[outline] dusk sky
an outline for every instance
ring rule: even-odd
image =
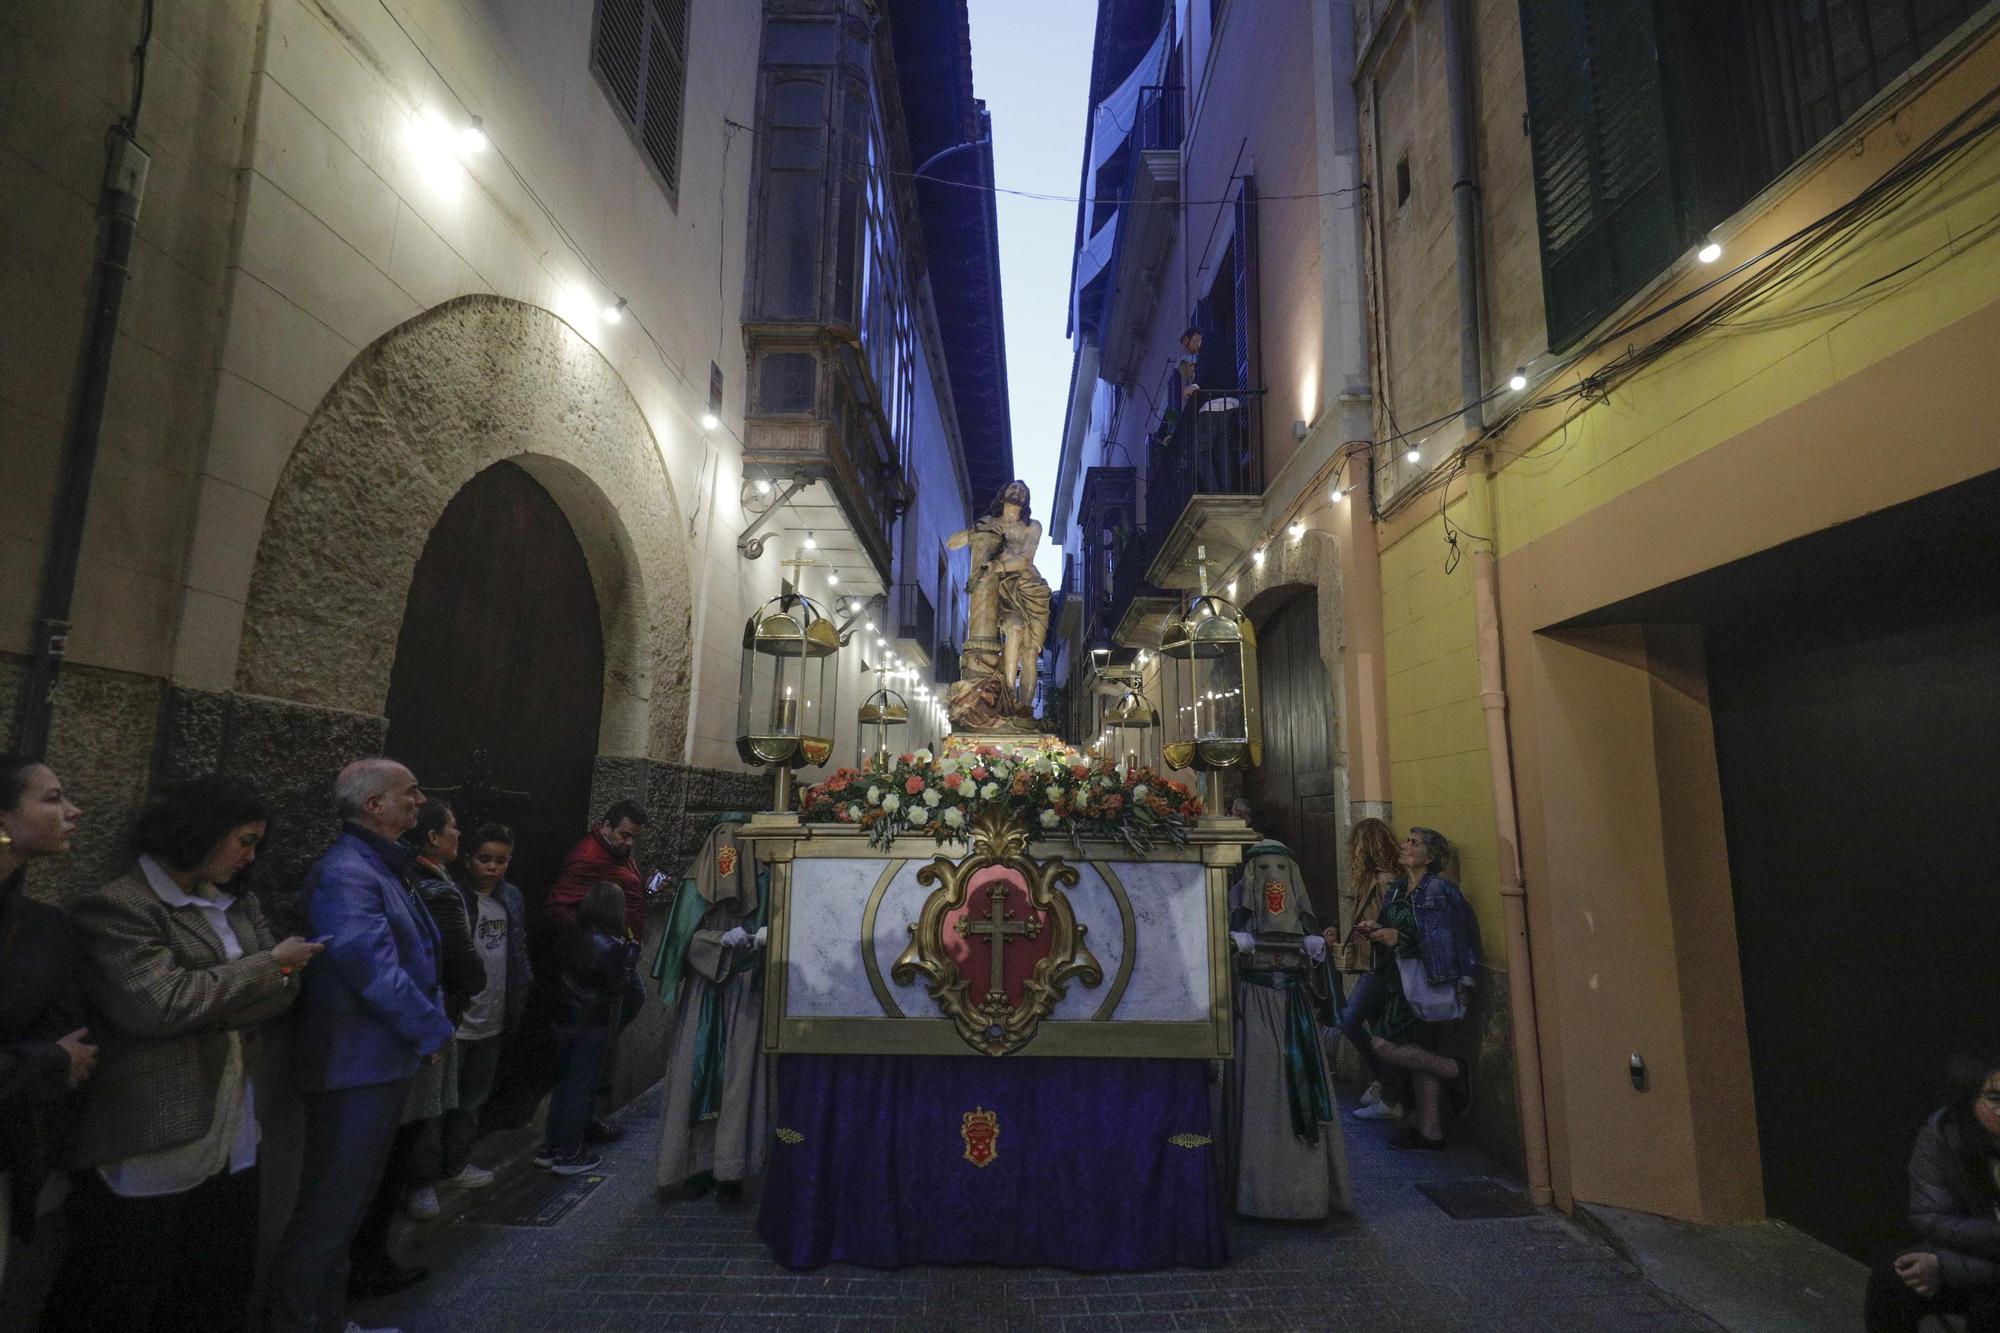
[[[1079,175],[1096,7],[1093,0],[970,0],[975,93],[986,100],[992,113],[996,184],[1001,188],[1062,196],[1063,202],[1000,194],[997,201],[1013,444],[1017,470],[1031,488],[1035,515],[1046,523],[1050,514],[1068,390],[1071,351],[1065,333],[1068,288]],[[1046,546],[1038,564],[1053,586],[1061,582],[1060,552]]]

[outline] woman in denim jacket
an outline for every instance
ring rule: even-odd
[[[1391,1148],[1442,1151],[1446,1145],[1440,1118],[1440,1086],[1450,1083],[1455,1114],[1462,1114],[1471,1102],[1470,1061],[1439,1054],[1452,1024],[1422,1020],[1405,993],[1400,960],[1420,960],[1427,979],[1437,985],[1459,985],[1469,980],[1478,963],[1476,927],[1457,887],[1440,872],[1449,853],[1449,842],[1434,830],[1414,827],[1398,848],[1404,874],[1385,895],[1379,920],[1357,921],[1352,932],[1380,946],[1374,983],[1387,992],[1377,1018],[1368,1025],[1375,1054],[1383,1061],[1411,1071],[1417,1112],[1416,1124],[1390,1139]]]

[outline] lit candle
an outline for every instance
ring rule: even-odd
[[[797,730],[797,702],[792,698],[792,686],[786,686],[784,696],[774,700],[772,723],[772,730],[778,734],[795,734]]]

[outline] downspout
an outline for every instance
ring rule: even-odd
[[[1509,978],[1510,1015],[1516,1059],[1515,1084],[1528,1192],[1534,1204],[1548,1205],[1552,1196],[1537,1019],[1507,715],[1489,455],[1484,445],[1482,339],[1477,234],[1477,173],[1472,133],[1463,0],[1445,0],[1444,19],[1459,304],[1461,380],[1469,504],[1484,539],[1471,543],[1477,662],[1493,796],[1498,873]]]
[[[35,758],[46,756],[57,684],[66,651],[73,599],[93,477],[101,439],[123,295],[150,158],[135,142],[137,117],[143,91],[144,61],[152,24],[152,3],[144,6],[141,36],[133,55],[135,74],[131,110],[109,131],[107,161],[99,205],[102,235],[94,277],[94,290],[70,432],[63,459],[58,499],[44,561],[30,664],[20,685],[15,722],[15,749]]]

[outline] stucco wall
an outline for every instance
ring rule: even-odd
[[[246,110],[261,0],[160,5],[150,47],[137,141],[151,162],[114,349],[114,366],[75,595],[70,661],[120,671],[163,676],[170,656],[221,331],[215,318],[227,280],[237,196],[236,169]],[[90,4],[24,3],[0,8],[0,198],[7,200],[0,235],[0,439],[5,439],[8,520],[0,532],[0,653],[27,650],[82,350],[100,227],[96,221],[108,128],[127,111],[132,88],[128,56],[140,33],[140,0],[97,0]]]
[[[679,204],[662,191],[588,67],[592,0],[526,5],[364,3],[360,0],[270,0],[253,77],[241,237],[224,308],[226,335],[172,665],[177,682],[220,691],[269,669],[238,663],[238,644],[262,646],[272,627],[244,625],[260,540],[294,445],[335,384],[379,337],[457,296],[491,294],[553,313],[568,328],[566,357],[596,357],[644,430],[658,479],[626,498],[655,507],[659,533],[673,526],[692,566],[682,608],[654,629],[689,657],[684,682],[653,681],[703,698],[709,714],[733,713],[735,673],[692,646],[696,631],[732,640],[751,597],[776,585],[776,569],[739,568],[732,541],[746,521],[737,502],[743,370],[735,319],[740,302],[750,148],[712,109],[749,106],[761,22],[757,6],[694,6],[687,105],[692,109],[683,134]],[[679,731],[659,716],[612,747],[682,757],[689,740],[682,702],[672,702]],[[498,439],[510,413],[541,412],[542,435],[567,432],[560,408],[514,399],[453,429]],[[433,117],[454,129],[478,113],[493,146],[464,155],[423,137]],[[711,359],[724,370],[723,426],[702,431]],[[708,763],[728,762],[728,753],[707,736],[696,746]],[[629,317],[612,326],[598,313],[622,295]],[[429,495],[450,471],[408,482]],[[636,473],[599,480],[607,494]]]

